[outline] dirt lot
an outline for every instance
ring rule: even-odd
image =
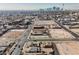
[[[1,37],[0,38],[0,45],[8,45],[16,40],[16,39],[25,31],[21,29],[17,30],[19,29],[13,29],[15,30],[11,30],[6,33]]]
[[[70,41],[66,42],[56,43],[57,50],[59,51],[59,54],[64,55],[79,55],[79,42],[75,41],[71,41],[69,42]]]
[[[49,31],[50,33],[52,38],[57,39],[71,39],[76,38],[69,33],[63,29],[50,29]]]
[[[71,31],[79,35],[79,29],[70,29]]]

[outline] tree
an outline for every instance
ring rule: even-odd
[[[58,11],[61,9],[58,7],[55,9]]]
[[[53,8],[54,12],[56,9],[55,5]]]

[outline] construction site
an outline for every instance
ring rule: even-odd
[[[0,17],[0,55],[79,55],[79,11],[77,10],[71,11],[73,10],[64,10],[62,11],[31,11],[26,13],[24,12],[25,13],[22,12],[17,15],[13,14],[15,15],[1,16]]]

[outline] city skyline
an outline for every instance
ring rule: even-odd
[[[75,9],[79,9],[79,4],[75,3],[64,3],[64,5],[63,7],[63,3],[0,3],[0,10],[35,10],[49,8],[53,8],[54,6],[59,7],[65,9],[72,9],[72,10]],[[73,8],[73,7],[74,7],[75,8]]]

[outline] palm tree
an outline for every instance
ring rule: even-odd
[[[54,12],[56,9],[55,5],[53,8]]]
[[[55,9],[58,11],[61,9],[58,7]]]

